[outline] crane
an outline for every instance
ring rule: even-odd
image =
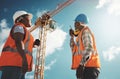
[[[48,30],[53,30],[55,29],[51,28],[51,25],[55,23],[54,22],[53,20],[46,20],[48,21],[44,23],[46,24],[40,26],[39,29],[39,38],[41,42],[40,46],[37,48],[36,61],[35,70],[34,75],[34,79],[44,79],[44,74],[45,60],[46,46],[46,41],[47,37],[46,39],[47,33]],[[52,11],[47,13],[47,16],[48,14],[51,18],[52,17],[62,10],[63,9],[75,1],[76,0],[67,0],[67,1],[63,3],[58,5],[56,9]],[[39,27],[36,26],[34,26],[28,30],[31,32],[34,31],[34,30]]]

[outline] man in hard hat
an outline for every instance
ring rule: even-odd
[[[2,71],[2,75],[1,79],[25,79],[25,73],[32,70],[32,63],[33,59],[32,54],[32,48],[35,46],[39,46],[40,44],[40,40],[38,39],[37,38],[34,42],[34,39],[30,32],[26,29],[29,27],[31,27],[31,24],[32,14],[29,13],[25,11],[16,11],[14,15],[13,14],[13,18],[14,24],[6,41],[2,50],[2,52],[0,58],[0,66]],[[41,22],[40,20],[37,20],[35,24],[35,26],[40,26]]]
[[[69,32],[71,37],[70,41],[70,45],[72,52],[72,64],[71,68],[76,70],[76,75],[77,79],[98,79],[98,76],[100,72],[100,62],[97,50],[94,36],[90,29],[89,29],[87,25],[88,23],[88,19],[86,15],[84,14],[79,14],[75,19],[74,28],[75,26],[75,30],[74,32],[71,28]],[[74,37],[76,37],[76,42],[74,41]]]

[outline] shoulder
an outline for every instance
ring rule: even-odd
[[[13,32],[15,33],[20,32],[18,33],[23,33],[24,35],[25,31],[25,30],[23,26],[19,25],[18,25],[14,27]]]
[[[90,30],[88,27],[85,27],[83,30],[83,34],[90,34],[91,31]]]

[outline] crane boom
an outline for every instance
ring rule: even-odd
[[[56,9],[48,13],[47,14],[51,17],[52,17],[62,10],[63,9],[75,1],[76,0],[68,0],[62,4],[58,5]],[[29,31],[31,32],[35,30],[38,26],[34,26],[30,28]]]
[[[50,15],[52,17],[55,15],[67,6],[74,2],[76,0],[68,0],[62,4],[59,4],[56,9],[52,11],[49,13],[47,14]]]

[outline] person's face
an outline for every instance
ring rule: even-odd
[[[74,24],[75,30],[81,30],[83,27],[80,22],[75,22]]]
[[[28,21],[30,26],[32,25],[31,18],[29,15],[27,16],[26,17]]]

